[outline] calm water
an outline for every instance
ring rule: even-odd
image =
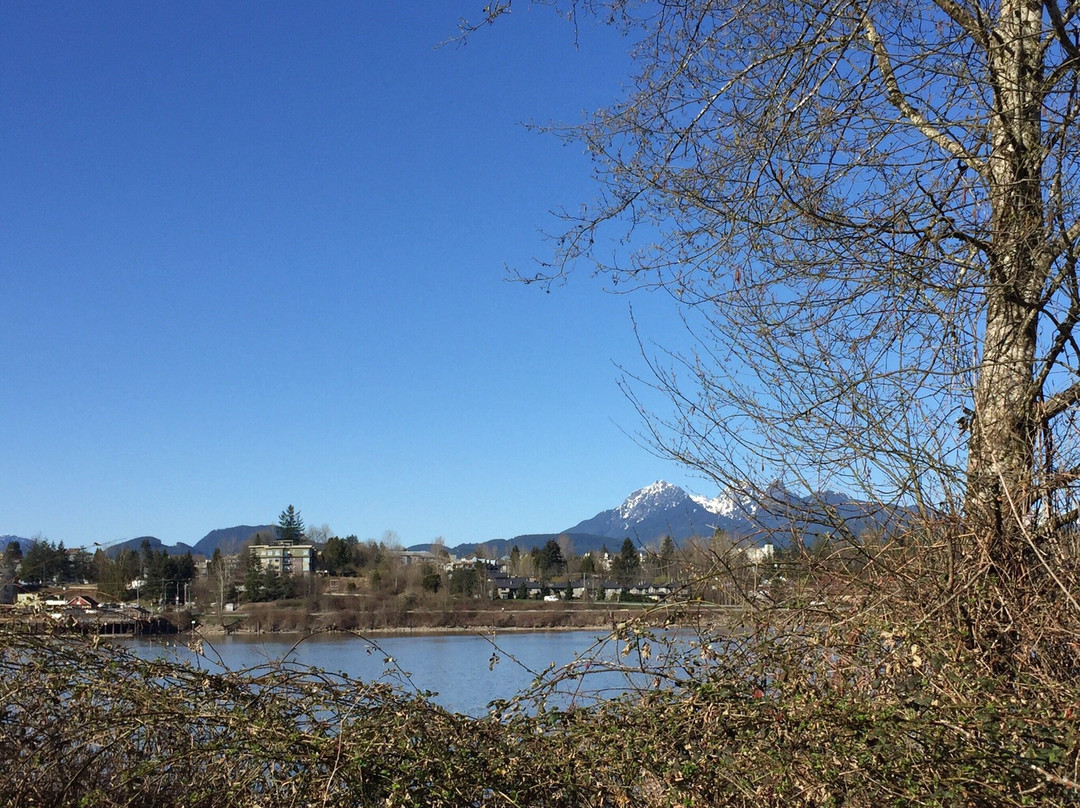
[[[481,715],[492,700],[513,698],[551,665],[561,666],[587,654],[602,665],[638,660],[637,653],[620,658],[620,648],[590,631],[543,631],[486,635],[409,635],[381,637],[370,641],[351,635],[328,634],[311,636],[298,643],[296,639],[250,635],[218,637],[207,643],[201,657],[188,650],[183,641],[173,642],[130,640],[142,656],[173,656],[214,669],[239,670],[287,658],[293,662],[369,681],[392,681],[412,689],[436,691],[435,702],[453,711]],[[559,706],[588,703],[597,697],[624,692],[628,686],[647,686],[653,677],[641,673],[629,679],[616,671],[587,676],[585,684],[571,682],[559,688],[560,695],[551,701]]]

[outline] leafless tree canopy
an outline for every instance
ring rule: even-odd
[[[622,99],[566,135],[582,139],[594,156],[602,193],[572,216],[554,257],[532,280],[556,278],[581,258],[592,262],[619,287],[660,286],[682,302],[698,348],[657,366],[659,383],[676,402],[675,416],[656,426],[657,436],[674,455],[717,477],[745,466],[747,446],[770,473],[798,468],[812,482],[858,483],[888,499],[902,497],[934,510],[950,505],[986,536],[1054,528],[1075,518],[1074,490],[1080,461],[1073,422],[1080,393],[1075,327],[1080,310],[1077,276],[1077,71],[1080,37],[1076,3],[942,0],[786,2],[586,2],[573,3],[571,15],[594,15],[625,27],[636,44],[637,75]],[[631,255],[610,246],[626,235]],[[496,17],[509,3],[489,7]]]

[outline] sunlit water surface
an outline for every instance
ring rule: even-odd
[[[463,634],[414,634],[367,639],[349,634],[322,634],[305,638],[259,635],[234,635],[205,639],[201,656],[188,648],[184,639],[127,640],[142,657],[170,656],[212,669],[240,670],[285,660],[366,681],[389,681],[411,690],[434,691],[433,702],[451,710],[472,715],[483,715],[492,701],[512,698],[532,684],[536,676],[553,665],[560,667],[584,655],[600,662],[592,667],[637,661],[637,655],[620,656],[620,646],[593,631],[560,631],[515,632],[495,635]],[[604,672],[564,683],[549,704],[561,707],[590,704],[597,696],[605,697],[624,692],[630,686],[647,687],[654,677],[642,674],[629,677],[618,672]]]

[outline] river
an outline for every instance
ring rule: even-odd
[[[293,662],[367,681],[390,681],[409,689],[435,692],[432,701],[450,710],[475,716],[485,713],[490,702],[515,696],[551,665],[562,666],[584,656],[597,660],[599,667],[638,659],[636,652],[630,657],[620,657],[620,647],[591,631],[555,630],[501,633],[497,635],[461,634],[415,634],[383,636],[369,639],[347,634],[321,634],[302,639],[279,635],[229,635],[205,640],[202,656],[191,651],[182,639],[128,640],[143,657],[171,656],[213,669],[240,670],[287,659]],[[629,679],[622,672],[606,671],[563,685],[549,703],[560,707],[587,704],[599,697],[625,692],[628,687],[649,686],[654,677],[640,673]]]

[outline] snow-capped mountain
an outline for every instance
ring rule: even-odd
[[[633,493],[616,509],[617,516],[628,524],[636,523],[659,511],[664,511],[683,506],[687,495],[680,487],[662,481],[658,481]]]
[[[757,512],[757,506],[753,498],[746,494],[727,493],[710,499],[699,495],[689,494],[691,499],[710,513],[723,517],[750,517]]]
[[[679,542],[692,537],[708,537],[720,529],[732,537],[756,544],[767,542],[786,547],[796,540],[812,541],[815,536],[832,533],[840,523],[857,533],[868,527],[879,525],[888,516],[882,508],[854,500],[847,495],[831,491],[800,496],[788,491],[780,484],[774,484],[755,494],[748,492],[728,492],[712,498],[689,494],[681,488],[662,480],[632,493],[620,506],[602,512],[568,529],[566,533],[587,534],[619,540],[629,537],[640,543],[650,543],[664,536],[670,536]]]
[[[717,513],[700,501],[695,500],[680,487],[661,481],[634,492],[619,506],[603,511],[571,528],[566,532],[589,534],[617,539],[628,537],[644,542],[667,535],[676,539],[711,535],[717,527]]]

